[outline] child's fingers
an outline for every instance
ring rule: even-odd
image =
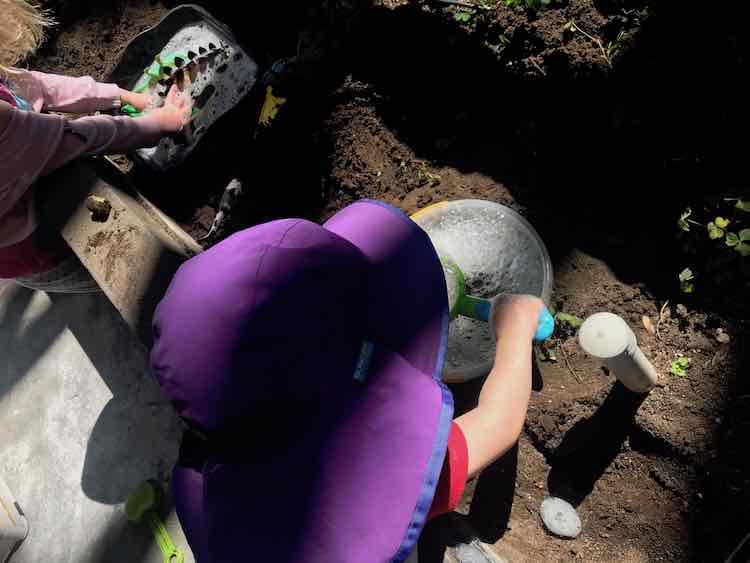
[[[166,99],[166,103],[171,104],[176,104],[178,99],[178,94],[179,90],[176,84],[173,84],[170,88],[167,95]]]

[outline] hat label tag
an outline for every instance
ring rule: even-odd
[[[371,363],[374,349],[374,343],[367,341],[363,341],[358,360],[355,369],[353,379],[360,383],[364,383],[367,378]]]

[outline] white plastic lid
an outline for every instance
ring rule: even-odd
[[[578,341],[583,350],[594,357],[604,360],[619,356],[633,341],[633,332],[625,321],[617,315],[607,312],[600,312],[592,315],[585,320],[578,332]]]

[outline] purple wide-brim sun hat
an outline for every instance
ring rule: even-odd
[[[174,471],[172,484],[177,512],[198,562],[282,561],[355,563],[405,560],[412,551],[427,518],[445,456],[453,411],[451,394],[440,382],[448,330],[448,303],[441,265],[427,235],[399,210],[377,201],[363,200],[343,209],[322,226],[300,219],[279,220],[240,232],[182,265],[155,314],[152,365],[156,377],[184,418],[208,438],[202,446],[183,453]]]

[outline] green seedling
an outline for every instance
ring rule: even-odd
[[[687,376],[687,370],[690,365],[690,358],[686,356],[680,356],[671,362],[670,371],[672,374],[681,377]]]
[[[701,224],[689,218],[692,214],[692,209],[688,206],[681,214],[678,221],[678,225],[680,229],[686,232],[690,232],[690,225],[702,226]]]
[[[552,0],[505,0],[506,6],[513,8],[524,8],[533,11],[540,11],[547,8],[552,4]]]
[[[738,234],[730,232],[727,233],[725,241],[726,245],[735,249],[743,257],[750,255],[750,229],[743,229]]]
[[[473,18],[473,13],[468,11],[460,10],[455,12],[453,16],[455,21],[462,23],[468,23]]]
[[[720,217],[716,217],[714,221],[708,223],[707,228],[708,234],[710,239],[713,240],[724,238],[725,234],[725,228],[729,225],[730,221],[724,218]]]
[[[580,33],[598,46],[601,53],[605,61],[609,67],[613,67],[610,58],[605,47],[600,39],[588,33],[579,26],[574,20],[570,20],[564,27],[564,31],[568,31],[572,33]]]
[[[526,7],[533,11],[540,11],[549,7],[553,0],[525,0]]]
[[[750,200],[738,199],[735,204],[735,208],[743,212],[750,212]]]
[[[609,41],[606,46],[605,49],[607,57],[606,58],[611,61],[614,57],[619,51],[622,47],[622,41],[625,35],[625,31],[620,31],[614,41]]]
[[[420,165],[420,168],[417,173],[417,177],[421,184],[426,184],[432,187],[439,185],[441,181],[441,177],[428,171],[426,163],[422,162]]]
[[[574,315],[562,312],[558,312],[555,316],[556,320],[561,323],[566,324],[572,328],[577,330],[583,323],[583,319]]]
[[[694,292],[695,288],[694,284],[692,283],[694,279],[694,274],[689,268],[685,268],[678,276],[680,283],[680,289],[685,293],[689,294]]]
[[[184,563],[184,555],[173,543],[158,513],[158,508],[160,504],[162,495],[161,488],[158,483],[149,480],[141,483],[126,501],[125,510],[128,520],[135,523],[146,523],[151,530],[155,540],[162,553],[164,563]]]

